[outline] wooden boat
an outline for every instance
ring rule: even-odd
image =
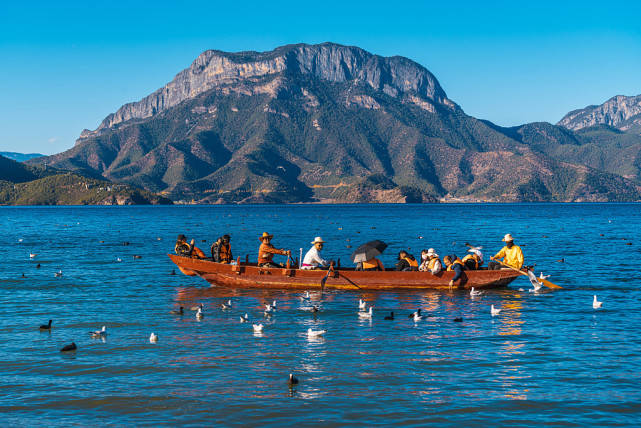
[[[321,288],[321,282],[327,274],[328,270],[302,270],[287,266],[280,268],[259,268],[256,263],[242,262],[238,259],[236,264],[222,264],[211,261],[168,254],[170,258],[185,275],[198,276],[215,286],[234,288],[304,289]],[[390,290],[447,289],[449,281],[453,278],[455,272],[442,272],[437,275],[426,272],[402,272],[390,270],[382,271],[357,271],[353,268],[342,268],[338,267],[329,273],[325,283],[326,288],[349,290]],[[464,271],[461,283],[457,288],[468,288],[475,287],[475,289],[505,287],[521,274],[512,270],[477,270],[475,271]]]

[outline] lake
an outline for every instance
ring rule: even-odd
[[[640,204],[438,204],[434,205],[306,205],[127,207],[1,207],[0,220],[4,250],[0,275],[4,309],[0,313],[0,415],[4,423],[18,425],[151,425],[334,426],[401,425],[405,426],[574,425],[641,425],[641,290],[637,265],[641,259]],[[207,253],[215,237],[230,233],[234,255],[255,260],[261,232],[275,233],[274,245],[291,249],[295,257],[318,235],[327,241],[323,255],[347,263],[354,247],[375,238],[390,244],[381,260],[391,267],[399,250],[405,248],[419,258],[421,249],[433,247],[441,254],[465,255],[465,242],[482,245],[486,260],[501,248],[503,235],[510,232],[524,251],[526,261],[565,289],[531,294],[526,277],[472,300],[466,291],[384,292],[340,292],[312,293],[311,301],[322,309],[314,315],[300,293],[212,288],[203,279],[183,276],[165,255],[173,250],[177,234],[184,233]],[[375,306],[372,321],[357,316],[359,298]],[[277,300],[277,312],[268,319],[262,313],[263,304]],[[416,323],[406,317],[418,307],[431,316]],[[188,307],[203,303],[205,317],[199,321]],[[308,339],[307,328],[328,330],[322,338]],[[105,339],[93,339],[88,332],[107,326]],[[62,354],[59,348],[74,341],[78,351]],[[290,390],[286,380],[291,371],[300,383]],[[38,325],[54,320],[51,332],[39,332]],[[604,303],[601,311],[591,308],[594,294]],[[263,334],[253,334],[252,321],[265,325]],[[187,309],[183,317],[168,313],[181,305]],[[497,317],[490,316],[491,304],[503,309]],[[247,312],[252,322],[240,324],[239,317]],[[148,340],[152,331],[160,337],[155,345]],[[382,319],[392,310],[396,315],[394,322]],[[230,298],[232,309],[219,309]]]

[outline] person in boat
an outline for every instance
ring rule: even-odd
[[[318,269],[326,267],[330,264],[320,256],[320,252],[322,251],[325,241],[323,241],[321,237],[315,237],[314,241],[311,242],[312,246],[305,255],[305,256],[302,262],[301,269],[308,270]]]
[[[398,255],[398,261],[396,265],[396,271],[418,271],[418,263],[414,257],[405,250],[401,250]]]
[[[436,275],[442,271],[442,264],[438,254],[437,254],[433,248],[429,248],[431,249],[424,251],[426,257],[419,268],[420,271],[427,271],[435,275]]]
[[[363,262],[359,262],[357,265],[356,270],[361,271],[385,271],[385,268],[382,262],[376,257],[372,257],[372,258],[368,260]]]
[[[213,261],[220,263],[229,263],[233,260],[233,256],[231,250],[230,239],[229,235],[225,234],[212,244],[211,250],[212,256]]]
[[[275,254],[291,256],[291,250],[277,249],[271,243],[271,239],[274,237],[266,232],[264,232],[260,238],[261,244],[258,251],[258,265],[261,267],[282,267],[279,265],[275,264],[272,260]]]
[[[454,271],[455,273],[454,277],[450,281],[448,285],[451,289],[456,282],[460,280],[463,274],[464,269],[464,265],[462,261],[455,255],[448,255],[444,257],[443,261],[446,267],[446,271]]]
[[[462,260],[464,265],[467,270],[480,270],[483,263],[483,255],[479,248],[473,248],[468,250],[469,254],[466,255]]]
[[[191,243],[187,243],[186,240],[187,239],[184,234],[180,234],[177,238],[175,249],[176,254],[181,256],[202,259],[206,258],[205,254],[199,248],[195,246],[195,240],[192,238]]]
[[[503,263],[517,269],[521,269],[524,262],[524,256],[521,248],[514,244],[514,239],[511,234],[506,234],[502,240],[506,244],[497,254],[489,259],[493,260],[488,263],[488,269],[493,270],[499,270],[504,268],[501,264],[495,261],[497,259],[503,259]]]

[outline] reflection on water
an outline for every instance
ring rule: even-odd
[[[0,286],[4,292],[4,309],[0,314],[0,380],[3,386],[0,408],[4,420],[46,425],[79,424],[170,425],[475,425],[481,420],[501,425],[567,424],[604,425],[612,421],[637,426],[641,409],[639,331],[633,327],[641,322],[641,284],[636,276],[641,228],[636,205],[604,205],[462,206],[432,205],[428,206],[284,206],[0,209],[0,223],[5,241]],[[276,290],[239,290],[210,287],[202,279],[169,274],[175,268],[166,256],[178,232],[210,242],[224,230],[233,236],[234,253],[255,255],[259,232],[278,229],[278,246],[296,249],[321,234],[326,241],[325,257],[347,260],[344,243],[383,238],[390,246],[382,261],[388,266],[400,248],[434,247],[442,253],[465,251],[459,243],[471,236],[490,253],[500,248],[500,239],[507,231],[520,238],[528,262],[536,263],[566,290],[527,293],[528,279],[517,279],[510,290],[492,290],[474,299],[464,290],[411,292],[335,292],[287,293]],[[618,270],[583,263],[595,248],[606,258],[616,254]],[[374,306],[372,320],[358,317],[359,298]],[[109,337],[93,340],[86,332],[107,324]],[[604,310],[596,312],[590,307],[593,293],[604,301]],[[565,248],[552,249],[541,236],[554,236]],[[276,300],[278,309],[270,317],[264,314],[264,305]],[[77,352],[61,355],[60,348],[75,340]],[[420,307],[426,317],[415,323],[408,315]],[[204,304],[204,318],[199,321],[191,307]],[[294,373],[301,383],[290,389],[287,374]],[[37,327],[52,318],[52,331],[40,332]],[[308,337],[307,329],[327,330],[324,336]],[[497,318],[490,315],[491,304],[504,309]],[[27,255],[38,252],[39,270]],[[160,336],[157,344],[148,343],[152,331]],[[186,309],[183,316],[168,313],[182,306]],[[263,332],[254,332],[252,324],[264,323]],[[622,236],[635,244],[620,248]],[[394,321],[382,319],[394,310]],[[220,307],[231,299],[231,309]],[[62,268],[64,277],[52,276]]]

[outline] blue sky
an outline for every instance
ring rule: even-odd
[[[168,82],[206,49],[268,51],[282,44],[333,42],[358,46],[382,56],[403,55],[420,63],[434,73],[449,96],[469,114],[506,126],[536,121],[556,122],[569,110],[600,103],[617,94],[641,95],[641,1],[530,2],[530,6],[515,2],[425,2],[325,1],[308,5],[300,1],[184,2],[134,2],[36,2],[0,4],[0,151],[56,153],[71,147],[83,128],[95,129],[105,116],[127,102],[138,100]]]

